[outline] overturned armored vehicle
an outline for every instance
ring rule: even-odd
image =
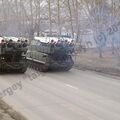
[[[71,55],[72,50],[72,46],[68,45],[68,46],[63,45],[60,41],[57,43],[52,43],[53,41],[50,43],[44,41],[38,40],[32,40],[31,44],[29,48],[27,57],[29,66],[43,72],[45,72],[49,70],[64,71],[69,71],[72,67],[74,63]]]
[[[27,63],[26,65],[27,61],[26,57],[27,47],[27,41],[21,41],[16,39],[12,40],[14,39],[5,38],[1,38],[0,41],[0,72],[15,72],[22,73],[26,72],[27,68]]]

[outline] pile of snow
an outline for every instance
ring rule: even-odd
[[[57,42],[59,40],[63,41],[68,40],[68,42],[70,42],[74,39],[63,37],[59,38],[55,37],[36,37],[33,39],[37,40],[41,41],[39,42],[48,43],[52,41],[50,40],[54,40],[54,42]]]

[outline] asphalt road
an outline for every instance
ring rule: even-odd
[[[4,100],[15,109],[20,112],[30,120],[120,120],[120,78],[114,78],[107,76],[100,75],[96,73],[87,71],[81,71],[73,69],[69,72],[59,72],[41,73],[37,73],[34,71],[29,69],[24,76],[19,74],[17,75],[14,74],[0,75],[0,87],[1,93],[0,93]]]

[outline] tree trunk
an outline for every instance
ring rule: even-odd
[[[58,36],[61,36],[61,27],[60,14],[60,0],[57,0],[57,7],[58,11],[57,9],[58,21]]]
[[[70,17],[71,30],[72,36],[74,39],[74,34],[73,25],[73,21],[71,8],[70,4],[70,0],[66,1],[68,2],[68,6]]]
[[[76,12],[75,10],[76,23],[76,36],[77,34],[76,42],[80,41],[79,40],[79,25],[78,12],[78,1],[76,0],[75,1],[76,10],[75,8]]]
[[[48,1],[49,7],[49,32],[51,36],[52,34],[52,26],[51,13],[51,0]]]

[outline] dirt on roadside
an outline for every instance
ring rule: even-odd
[[[74,67],[81,70],[89,70],[103,73],[117,76],[120,76],[120,60],[117,56],[113,55],[109,52],[103,54],[103,58],[99,58],[99,57],[98,53],[94,52],[88,52],[86,53],[82,53],[78,55],[74,56],[75,65]]]
[[[19,113],[14,110],[2,100],[0,100],[0,120],[28,120],[26,118]]]

